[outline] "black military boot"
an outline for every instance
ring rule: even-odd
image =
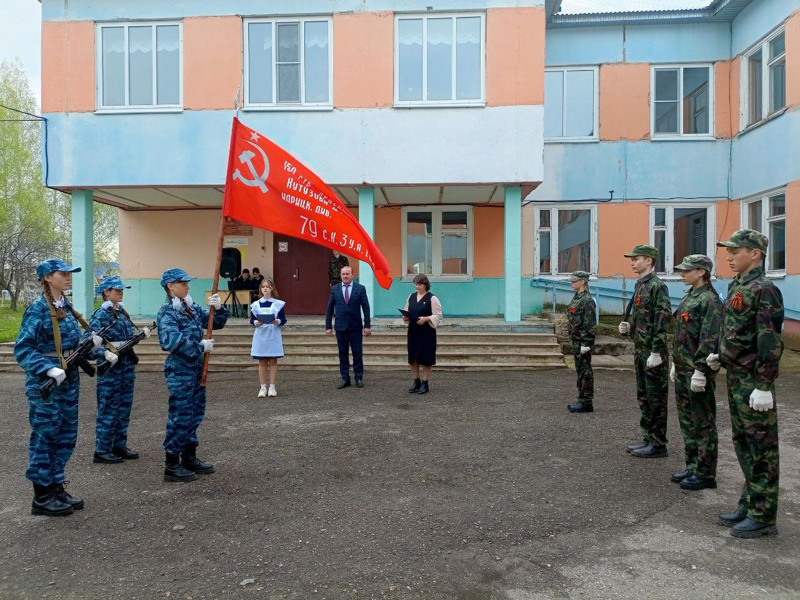
[[[664,458],[668,456],[668,451],[666,446],[662,445],[656,445],[651,443],[641,448],[631,450],[632,456],[643,458]]]
[[[55,497],[59,499],[60,501],[69,505],[75,510],[79,510],[84,508],[84,500],[79,498],[74,497],[66,491],[65,487],[67,482],[62,483],[55,483],[51,484],[51,490]]]
[[[680,483],[680,488],[688,490],[692,490],[713,489],[717,488],[717,484],[714,478],[703,478],[693,475],[684,479]]]
[[[640,442],[637,442],[626,446],[626,452],[631,452],[634,450],[640,449],[646,447],[648,444],[648,442],[644,441]]]
[[[429,382],[427,381],[422,380],[418,392],[417,390],[417,394],[425,394],[429,392]]]
[[[419,390],[421,386],[421,382],[420,378],[416,378],[413,383],[411,387],[408,389],[409,393],[417,393]]]
[[[580,401],[577,402],[568,404],[568,408],[569,412],[574,413],[589,413],[593,412],[593,404],[585,404]]]
[[[102,453],[94,452],[93,463],[106,464],[119,464],[123,462],[123,458],[113,453]]]
[[[198,474],[211,474],[215,471],[213,464],[203,462],[196,458],[196,453],[197,445],[187,443],[181,456],[181,463],[184,468]]]
[[[732,527],[743,520],[747,517],[747,513],[746,509],[741,509],[737,507],[736,511],[721,513],[720,512],[717,523],[723,526]]]
[[[759,523],[748,517],[746,517],[740,522],[732,527],[731,533],[734,537],[745,538],[755,538],[770,535],[775,535],[778,533],[775,524],[769,524]]]
[[[685,470],[677,472],[672,473],[671,477],[671,481],[675,483],[679,483],[685,479],[689,478],[695,473],[690,469],[685,469]]]
[[[195,473],[184,468],[180,463],[180,455],[178,454],[166,453],[166,465],[164,473],[164,481],[171,482],[188,482],[193,481],[198,477]]]
[[[139,458],[139,453],[127,447],[119,447],[112,449],[112,454],[125,460],[133,460]]]
[[[34,484],[34,497],[32,502],[31,515],[58,516],[65,516],[73,513],[73,507],[57,498],[54,494],[51,486],[45,486]]]

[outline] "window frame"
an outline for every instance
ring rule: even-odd
[[[651,139],[660,141],[669,140],[715,140],[715,72],[713,63],[705,62],[694,63],[655,64],[651,65],[650,82],[650,133]],[[684,133],[680,131],[673,133],[656,133],[655,129],[656,97],[656,70],[679,70],[678,81],[679,86],[678,91],[678,126],[682,131],[684,114],[683,71],[687,68],[707,68],[709,73],[708,109],[709,113],[709,133]]]
[[[786,211],[781,216],[773,217],[769,217],[770,200],[775,197],[783,195],[785,200],[786,194],[786,187],[781,187],[764,192],[750,197],[744,198],[740,201],[740,222],[743,228],[752,228],[750,223],[749,212],[749,206],[756,202],[761,202],[761,213],[762,229],[768,229],[765,235],[769,235],[769,225],[775,222],[782,221],[786,223]],[[786,275],[786,265],[781,269],[776,269],[772,268],[769,247],[765,255],[765,272],[769,275],[782,276]],[[784,241],[788,243],[788,236]]]
[[[243,105],[241,110],[248,111],[296,111],[333,110],[334,68],[333,56],[334,54],[333,21],[332,15],[304,15],[300,16],[264,17],[251,17],[243,19],[243,44],[242,51],[243,55],[242,78]],[[328,91],[329,101],[324,103],[305,102],[305,22],[327,22],[328,28]],[[273,40],[272,49],[272,91],[273,103],[254,103],[249,101],[249,80],[250,68],[249,45],[249,25],[254,23],[261,24],[271,24]],[[299,78],[301,102],[278,102],[277,54],[276,32],[278,23],[299,23],[300,37],[299,41],[300,57],[300,69]]]
[[[407,240],[408,230],[407,216],[409,212],[432,212],[432,251],[431,256],[433,272],[426,274],[431,282],[471,282],[474,278],[474,206],[461,204],[459,205],[435,205],[403,206],[402,211],[402,282],[412,282],[416,274],[406,274],[408,244]],[[467,275],[442,275],[442,212],[461,212],[467,212]]]
[[[184,48],[183,25],[182,20],[151,20],[145,21],[95,22],[95,50],[96,114],[147,113],[167,113],[182,112],[184,105]],[[156,31],[158,26],[178,26],[178,47],[179,51],[178,70],[178,88],[179,102],[175,104],[166,104],[134,105],[128,104],[130,97],[128,29],[132,27],[143,27],[148,26],[152,28],[153,50],[153,97],[156,102],[158,94],[157,80],[158,76],[157,67],[157,46]],[[126,104],[121,106],[103,106],[103,56],[102,33],[105,28],[124,28],[123,40],[124,46],[124,93]]]
[[[394,13],[394,107],[399,108],[472,107],[486,107],[486,12],[462,12]],[[427,37],[428,19],[436,19],[449,18],[453,19],[454,34],[452,71],[451,75],[454,95],[456,91],[456,81],[457,66],[456,57],[457,47],[456,18],[479,17],[481,25],[480,74],[481,95],[479,99],[461,100],[427,100],[427,71],[428,67],[427,54]],[[423,100],[399,100],[399,84],[400,80],[399,65],[399,21],[414,19],[423,19],[423,36],[422,47],[423,51],[422,82]]]
[[[715,214],[716,206],[713,201],[703,202],[679,203],[670,202],[660,203],[649,203],[649,244],[655,247],[655,209],[666,209],[664,230],[666,231],[665,240],[665,254],[664,258],[665,268],[664,272],[653,271],[668,278],[680,279],[680,275],[674,271],[674,247],[675,243],[674,234],[674,209],[699,208],[706,208],[706,248],[704,254],[714,259],[716,252],[716,218]],[[714,265],[713,276],[717,271],[717,261],[713,259]]]
[[[594,136],[576,136],[544,137],[544,143],[566,143],[595,142],[599,141],[599,78],[600,70],[598,65],[586,65],[584,66],[575,66],[549,67],[545,68],[545,73],[552,72],[583,71],[591,70],[593,73],[594,104],[593,108],[594,114],[593,126]],[[562,131],[566,130],[565,124],[567,123],[565,106],[566,102],[566,76],[564,76],[562,86]]]
[[[533,245],[534,277],[545,277],[555,279],[567,279],[572,273],[558,273],[558,228],[552,226],[558,222],[558,210],[590,210],[590,252],[591,252],[589,273],[594,278],[598,277],[599,263],[598,216],[598,205],[586,203],[534,203],[534,241]],[[542,272],[539,267],[540,261],[540,233],[542,229],[539,224],[540,220],[539,210],[549,210],[551,226],[547,229],[550,233],[550,245],[551,267],[550,272]]]
[[[754,128],[785,112],[787,105],[770,112],[772,93],[769,79],[771,66],[781,61],[786,63],[787,57],[785,47],[782,55],[773,60],[769,60],[769,44],[777,37],[783,34],[785,40],[785,23],[782,23],[767,35],[761,38],[741,54],[740,83],[740,132]],[[761,117],[752,123],[748,123],[750,111],[751,96],[749,82],[749,58],[760,51],[762,60],[760,84],[762,104],[761,109]],[[786,84],[786,79],[784,79],[784,87]]]

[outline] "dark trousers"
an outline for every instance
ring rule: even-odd
[[[353,368],[356,380],[363,379],[362,331],[361,329],[348,329],[341,331],[336,331],[336,335],[338,348],[340,372],[343,381],[350,381],[349,368],[350,370],[349,355],[350,348],[352,349],[353,361]]]

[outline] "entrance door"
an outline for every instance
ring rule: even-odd
[[[328,262],[333,253],[330,249],[295,238],[274,234],[274,279],[282,300],[287,301],[287,314],[320,315],[325,313],[330,292],[330,286],[328,276]]]

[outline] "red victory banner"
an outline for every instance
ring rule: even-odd
[[[234,117],[222,215],[267,230],[302,239],[333,249],[368,263],[371,267],[380,286],[388,290],[392,282],[388,262],[358,221],[333,192],[318,176],[291,155],[262,135],[242,124]]]

